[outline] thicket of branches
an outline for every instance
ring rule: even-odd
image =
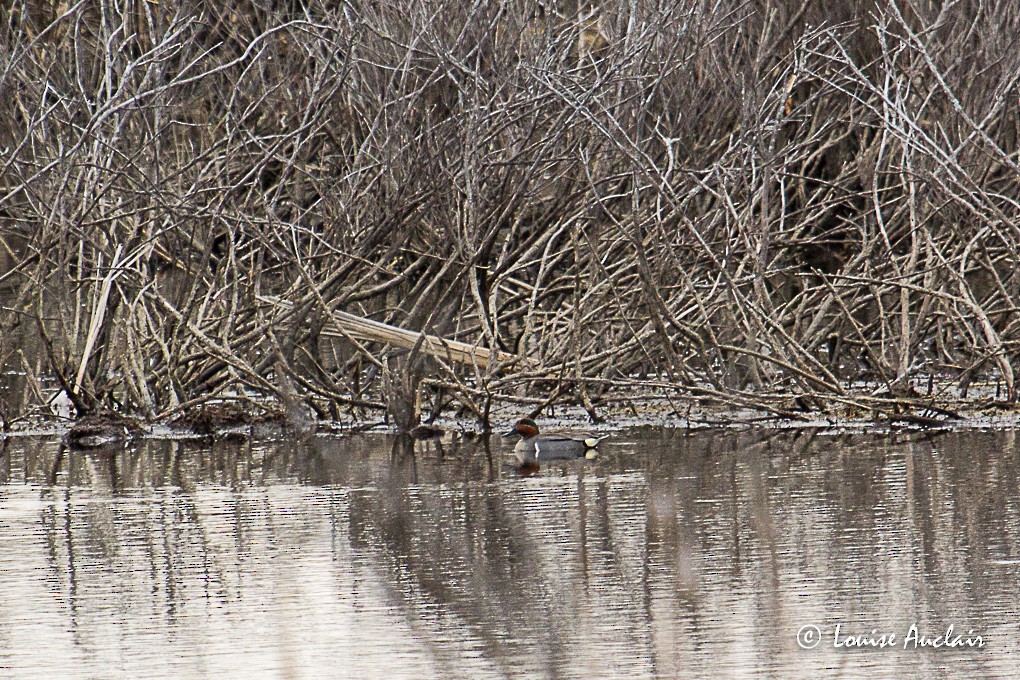
[[[79,414],[109,408],[162,419],[224,396],[265,395],[295,412],[331,417],[387,406],[399,425],[412,423],[422,394],[440,393],[484,420],[493,401],[578,402],[594,413],[613,390],[779,407],[781,397],[800,396],[799,406],[820,408],[856,400],[854,380],[885,386],[894,397],[916,376],[995,377],[1013,400],[1020,339],[1018,108],[1020,5],[1010,0],[779,0],[633,0],[604,7],[524,0],[472,3],[433,0],[242,2],[102,0],[101,2],[4,2],[0,34],[0,357],[10,388],[0,396],[4,421],[43,407],[56,385],[71,394]],[[323,332],[335,309],[510,353],[519,359],[478,368]]]

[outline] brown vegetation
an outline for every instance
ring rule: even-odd
[[[1013,401],[1020,339],[1018,102],[1020,7],[1014,2],[900,0],[663,2],[639,0],[604,7],[516,0],[488,3],[181,0],[61,3],[3,2],[0,35],[0,359],[4,372],[0,419],[37,414],[58,384],[82,414],[109,409],[164,420],[213,399],[242,395],[274,398],[285,413],[332,417],[384,408],[407,430],[422,409],[437,411],[451,400],[484,422],[494,402],[579,403],[594,416],[607,395],[619,391],[722,401],[783,411],[854,403],[892,412],[915,376],[950,376],[965,390],[974,377],[994,377]],[[439,355],[330,331],[337,311],[506,353],[518,359],[458,365]],[[870,399],[849,387],[860,379],[884,387],[891,399]]]

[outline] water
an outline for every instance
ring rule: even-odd
[[[564,677],[1020,677],[1020,503],[1017,432],[830,436],[788,432],[701,433],[641,430],[615,434],[596,461],[545,468],[527,477],[504,465],[505,441],[419,444],[412,454],[387,436],[318,437],[302,442],[141,442],[113,454],[66,452],[53,439],[8,439],[0,461],[0,677],[109,678]],[[985,647],[902,648],[911,626],[927,636],[943,635],[948,627]],[[897,635],[893,647],[864,649],[834,648],[835,625],[846,635]],[[817,625],[822,641],[812,650],[798,647],[797,631]]]

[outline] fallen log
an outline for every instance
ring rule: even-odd
[[[421,342],[421,352],[452,362],[477,366],[484,370],[493,361],[511,363],[517,358],[511,354],[437,336],[409,330],[341,311],[331,311],[330,318],[321,333],[328,337],[337,337],[362,341],[381,342],[411,350]],[[259,296],[261,300],[275,306],[288,309],[292,307],[292,302],[275,297]]]

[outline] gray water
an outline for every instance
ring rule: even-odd
[[[504,461],[509,443],[458,440],[405,446],[383,434],[273,442],[139,442],[116,452],[66,452],[51,438],[6,439],[0,461],[0,676],[21,678],[652,677],[1020,677],[1020,504],[1017,433],[836,435],[784,432],[637,431],[614,434],[595,461],[557,465],[526,477]],[[949,627],[979,647],[914,648],[908,635],[942,636]],[[897,636],[886,648],[846,649],[833,643],[837,623],[841,635]],[[821,642],[807,650],[797,643],[806,626],[817,626]]]

